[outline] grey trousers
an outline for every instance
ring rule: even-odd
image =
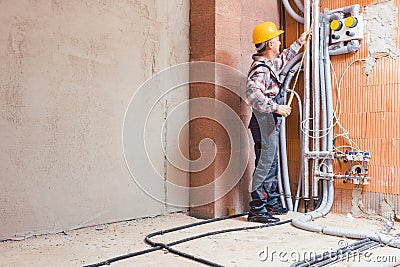
[[[250,203],[250,208],[252,212],[261,214],[267,212],[266,207],[277,205],[279,201],[279,194],[277,186],[278,164],[278,158],[279,136],[281,122],[282,118],[270,113],[264,114],[254,111],[249,127],[251,131],[255,145],[254,146],[256,158],[255,163],[255,169],[253,173],[251,186],[252,190],[251,195],[252,199]]]

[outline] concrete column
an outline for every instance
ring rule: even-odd
[[[253,27],[262,21],[269,20],[279,23],[279,9],[277,1],[264,1],[226,0],[211,1],[207,0],[192,0],[190,20],[191,24],[190,36],[191,50],[191,61],[209,61],[216,62],[230,66],[246,74],[251,63],[251,55],[254,51],[251,41]],[[250,158],[248,166],[243,176],[234,188],[221,198],[211,203],[201,206],[191,206],[190,215],[203,218],[210,218],[223,216],[231,212],[239,213],[248,210],[249,194],[248,187],[254,167],[253,144],[250,133],[247,132],[249,139],[249,147],[241,147],[241,151],[232,151],[229,136],[223,127],[216,122],[208,119],[197,119],[190,122],[190,159],[194,160],[200,158],[199,142],[205,138],[211,138],[215,144],[216,153],[213,163],[201,172],[191,172],[190,183],[192,187],[208,184],[213,182],[222,174],[232,157],[234,162],[247,159],[242,156],[250,152]],[[191,84],[190,91],[190,98],[207,97],[220,101],[226,104],[239,115],[246,127],[252,113],[248,106],[236,95],[228,89],[209,84]],[[216,196],[225,187],[221,184],[217,183],[208,193]],[[224,114],[219,113],[217,106],[213,111],[214,117],[226,119]],[[190,195],[191,201],[197,197],[194,195]],[[211,150],[206,152],[215,153]],[[241,86],[232,84],[232,86]]]

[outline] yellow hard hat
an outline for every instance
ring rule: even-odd
[[[261,23],[256,26],[253,31],[253,44],[256,44],[264,42],[272,39],[278,36],[284,32],[283,30],[278,30],[275,24],[276,23],[274,23],[270,21],[266,21],[266,22]]]

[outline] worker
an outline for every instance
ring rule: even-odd
[[[307,41],[307,36],[309,32],[304,32],[300,36],[289,48],[285,49],[280,53],[280,47],[281,43],[278,37],[285,31],[277,29],[276,25],[273,22],[267,21],[256,26],[253,31],[253,42],[257,52],[252,57],[253,61],[248,74],[246,91],[246,95],[248,102],[251,106],[253,111],[249,126],[254,142],[255,158],[255,169],[252,177],[250,210],[248,216],[248,221],[263,223],[270,223],[280,221],[275,215],[280,215],[287,214],[288,210],[281,205],[277,188],[278,162],[278,154],[279,134],[282,117],[288,117],[291,113],[291,107],[283,103],[284,97],[278,75],[290,59],[291,59],[298,53],[300,49]]]

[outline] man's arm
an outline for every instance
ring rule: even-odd
[[[307,41],[308,34],[312,32],[310,31],[306,31],[308,32],[303,32],[297,40],[288,48],[283,50],[277,57],[273,62],[274,66],[279,73],[287,63],[289,61],[298,53],[301,48]]]

